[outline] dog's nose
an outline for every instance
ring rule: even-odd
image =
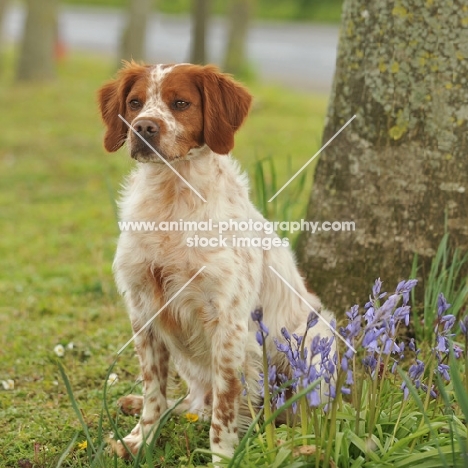
[[[133,126],[138,133],[144,138],[147,139],[152,137],[156,134],[159,133],[160,129],[158,124],[148,119],[143,119],[136,122]]]

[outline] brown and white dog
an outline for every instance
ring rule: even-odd
[[[303,333],[310,310],[268,267],[272,266],[317,311],[330,321],[331,315],[323,312],[318,298],[306,290],[290,249],[281,245],[268,248],[235,246],[233,240],[237,232],[226,232],[227,246],[189,247],[188,240],[195,232],[157,230],[139,231],[121,231],[114,263],[114,271],[118,289],[125,299],[134,333],[142,332],[134,339],[144,383],[144,397],[128,396],[121,402],[123,406],[141,407],[141,419],[124,441],[129,450],[135,454],[144,441],[149,441],[161,414],[167,409],[166,388],[170,356],[189,387],[189,394],[182,406],[187,412],[211,415],[210,442],[214,462],[222,455],[231,456],[238,441],[238,425],[243,416],[248,417],[243,404],[241,375],[245,378],[251,393],[257,393],[260,369],[260,348],[255,339],[256,327],[251,318],[251,312],[260,305],[264,312],[263,320],[273,337],[281,338],[281,328],[286,327],[291,332]],[[126,142],[136,167],[126,182],[120,206],[120,219],[126,221],[177,222],[181,220],[199,222],[210,220],[214,223],[229,220],[266,222],[249,199],[247,179],[229,153],[234,147],[234,134],[247,116],[252,98],[245,88],[214,67],[185,64],[145,66],[128,62],[116,79],[104,85],[99,92],[99,104],[106,130],[104,144],[107,151],[116,151]],[[269,338],[269,354],[279,372],[288,373],[286,360]],[[141,332],[143,327],[203,266],[207,267]],[[119,113],[173,167],[174,173],[119,117]],[[122,457],[129,455],[121,442],[113,441],[113,449]],[[332,332],[320,321],[313,331],[327,337]],[[242,236],[278,237],[264,232],[242,232]],[[217,238],[218,231],[202,233]],[[202,200],[186,183],[190,184],[206,201]]]

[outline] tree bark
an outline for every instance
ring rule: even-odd
[[[253,0],[232,0],[231,5],[231,9],[229,17],[229,30],[228,39],[223,68],[226,72],[233,74],[239,74],[243,72],[247,64],[246,53],[246,49],[249,26],[253,5]]]
[[[190,58],[190,62],[196,64],[206,64],[208,60],[206,50],[206,40],[208,24],[210,13],[211,0],[193,0],[192,5],[192,36]]]
[[[6,10],[9,2],[9,0],[0,0],[0,74],[3,70],[3,65],[4,67],[3,59],[4,61],[3,52],[3,27],[2,27],[5,15]]]
[[[56,73],[55,66],[55,44],[57,39],[58,29],[58,0],[26,0],[27,9],[27,13],[20,54],[17,71],[17,79],[31,81],[49,80],[54,78]]]
[[[431,0],[345,0],[343,11],[336,70],[323,138],[324,143],[355,113],[357,117],[322,154],[318,164],[308,209],[308,219],[318,221],[354,221],[357,229],[353,232],[302,233],[298,243],[298,256],[310,286],[338,313],[353,304],[365,301],[374,280],[379,276],[391,290],[398,280],[409,275],[415,251],[424,259],[425,269],[436,250],[446,227],[454,244],[464,250],[468,249],[468,85],[468,13],[465,2],[458,0],[435,1]],[[421,277],[427,276],[423,268]]]
[[[151,11],[152,0],[129,0],[127,18],[127,23],[122,36],[120,51],[120,59],[131,61],[129,60],[141,61],[145,59],[146,37],[148,18]]]

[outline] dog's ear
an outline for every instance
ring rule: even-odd
[[[149,67],[138,64],[134,62],[124,62],[124,68],[119,71],[116,79],[109,82],[102,86],[98,92],[98,101],[102,119],[106,126],[106,131],[104,139],[104,146],[107,151],[111,152],[115,152],[123,145],[126,140],[128,132],[128,126],[119,118],[119,114],[125,117],[126,103],[126,99],[133,85],[139,78],[144,77],[147,72]]]
[[[234,146],[234,134],[242,124],[248,113],[251,105],[252,97],[249,93],[243,86],[236,82],[228,75],[220,73],[216,67],[212,66],[206,66],[202,68],[201,75],[202,80],[201,90],[203,105],[204,133],[204,138],[205,142],[210,149],[216,153],[221,154],[228,154]]]

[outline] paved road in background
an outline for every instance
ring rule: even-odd
[[[255,22],[251,28],[248,40],[248,57],[253,67],[262,79],[282,83],[299,89],[323,92],[330,92],[335,65],[338,36],[338,27],[301,23]],[[124,16],[119,10],[78,7],[62,7],[60,17],[60,35],[70,49],[110,54],[117,54],[119,40],[124,23]],[[147,48],[147,60],[151,62],[187,62],[189,53],[191,25],[188,17],[153,14],[149,22]],[[210,62],[220,64],[222,59],[227,29],[223,20],[215,17],[210,24],[207,46]],[[24,19],[24,10],[14,6],[5,17],[4,33],[7,39],[17,41],[21,35]]]

